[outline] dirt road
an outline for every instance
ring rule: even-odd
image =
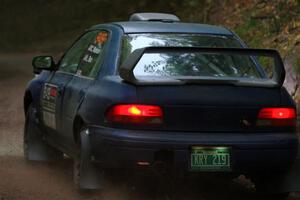
[[[106,185],[103,192],[89,193],[79,193],[72,183],[72,162],[68,159],[58,163],[29,163],[24,160],[22,156],[22,135],[24,121],[24,117],[22,107],[22,100],[24,89],[28,80],[30,80],[33,76],[30,62],[32,55],[10,55],[0,56],[0,160],[0,200],[20,200],[33,199],[54,200],[58,199],[113,200],[145,200],[149,199],[164,200],[170,199],[201,200],[236,200],[241,199],[250,200],[259,199],[253,193],[250,184],[231,182],[226,181],[218,177],[203,177],[196,179],[165,180],[153,183],[151,177],[130,176],[125,177],[111,178]],[[300,194],[294,194],[288,199],[300,199]],[[159,185],[158,189],[154,187],[156,183]]]

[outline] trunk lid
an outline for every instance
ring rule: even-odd
[[[260,130],[255,125],[259,110],[264,107],[275,107],[280,105],[280,93],[278,88],[268,88],[242,87],[222,85],[185,85],[183,86],[137,86],[137,92],[138,102],[142,104],[153,104],[161,106],[164,112],[164,123],[162,127],[156,127],[155,129],[174,131],[209,132],[234,132],[247,131],[251,132]]]

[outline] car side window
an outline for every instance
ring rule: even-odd
[[[89,32],[84,35],[76,42],[73,45],[67,52],[63,57],[59,65],[59,71],[62,71],[75,74],[76,73],[81,59],[83,54],[92,40],[93,40],[98,31],[92,31],[94,32]]]
[[[108,40],[109,34],[107,31],[97,31],[93,36],[93,38],[84,52],[79,65],[78,70],[76,74],[82,76],[90,77],[91,78],[95,78],[97,75],[101,65],[103,55],[106,42]]]

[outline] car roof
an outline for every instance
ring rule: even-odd
[[[233,33],[229,30],[223,27],[205,24],[190,23],[172,22],[150,21],[127,21],[125,22],[116,22],[110,23],[110,24],[118,26],[124,30],[122,31],[126,34],[131,33],[184,33],[205,34],[210,34],[229,35],[233,36]],[[92,27],[92,29],[94,29],[101,28],[101,24]]]

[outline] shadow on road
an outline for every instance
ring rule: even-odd
[[[0,197],[3,199],[52,199],[78,199],[95,200],[99,199],[120,200],[118,199],[139,200],[157,199],[166,200],[180,200],[184,199],[191,200],[236,200],[240,199],[251,200],[256,200],[260,199],[253,192],[242,185],[235,182],[226,180],[219,177],[202,176],[195,178],[180,178],[162,179],[152,176],[144,176],[140,174],[126,174],[119,176],[108,176],[107,183],[101,192],[79,192],[72,182],[72,162],[68,159],[56,163],[34,162],[25,161],[23,157],[19,156],[2,156],[0,159]]]

